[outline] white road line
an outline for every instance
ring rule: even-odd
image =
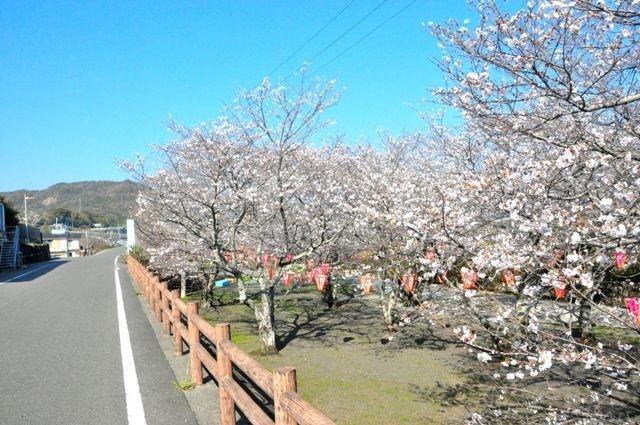
[[[135,366],[125,312],[120,281],[118,271],[119,271],[118,262],[119,257],[116,257],[114,262],[115,270],[116,296],[119,332],[123,372],[128,422],[129,425],[146,425],[145,415],[138,381]]]
[[[0,282],[0,285],[11,282],[18,279],[28,275],[44,268],[52,266],[51,265],[51,263],[45,265],[29,271],[20,275],[14,277],[5,281]]]

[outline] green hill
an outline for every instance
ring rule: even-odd
[[[98,223],[109,226],[116,225],[123,225],[127,218],[132,218],[135,212],[139,184],[126,180],[121,182],[107,181],[89,181],[70,183],[59,183],[43,190],[23,190],[1,193],[13,206],[19,213],[20,218],[24,218],[24,196],[28,194],[27,206],[29,225],[41,225],[50,224],[57,219],[69,225],[86,226]]]

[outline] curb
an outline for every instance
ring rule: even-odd
[[[189,405],[194,414],[199,425],[219,425],[219,406],[218,391],[217,387],[213,382],[209,382],[189,390],[183,391]],[[138,295],[138,300],[155,334],[157,340],[174,374],[176,382],[182,382],[189,379],[189,356],[185,355],[178,357],[174,356],[171,339],[162,334],[162,327],[158,324],[143,297]],[[135,289],[135,285],[131,282],[132,285]]]

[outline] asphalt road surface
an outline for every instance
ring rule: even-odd
[[[173,374],[137,298],[124,264],[118,262],[117,257],[125,252],[116,248],[94,256],[34,264],[22,270],[0,272],[0,424],[4,425],[107,424],[153,425],[158,424],[197,424],[183,393],[175,387]]]

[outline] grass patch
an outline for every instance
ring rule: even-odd
[[[255,319],[252,310],[243,304],[234,303],[236,304],[228,304],[223,307],[218,307],[203,309],[198,313],[204,320],[214,326],[219,323],[229,323],[231,328],[231,341],[238,346],[245,352],[252,352],[260,348],[260,340],[255,325]]]
[[[598,340],[614,345],[618,343],[632,345],[640,345],[640,335],[638,332],[631,329],[625,328],[598,325],[593,327],[594,336]]]
[[[411,349],[396,352],[392,355],[381,355],[374,350],[352,349],[329,347],[315,347],[302,350],[283,350],[280,355],[255,358],[269,370],[288,365],[297,367],[298,390],[302,397],[328,416],[343,425],[357,425],[365,423],[372,425],[390,425],[428,423],[461,423],[465,410],[463,403],[453,404],[440,403],[438,392],[425,390],[425,382],[441,382],[444,388],[464,388],[464,380],[441,363],[441,359],[430,359],[427,350]],[[471,400],[470,396],[466,395],[461,400]]]
[[[172,381],[175,387],[180,390],[183,391],[187,391],[194,388],[195,386],[192,382],[191,380],[187,379],[186,380],[180,381]]]
[[[202,302],[202,294],[199,290],[198,292],[190,293],[185,295],[185,297],[182,297],[181,300],[186,303],[191,302]]]
[[[231,341],[239,347],[244,351],[250,353],[254,352],[259,349],[261,344],[259,336],[255,334],[237,332],[233,333],[232,331]]]
[[[234,304],[238,304],[238,292],[237,287],[232,285],[232,286],[225,288],[214,288],[211,295],[213,302],[223,305]]]

